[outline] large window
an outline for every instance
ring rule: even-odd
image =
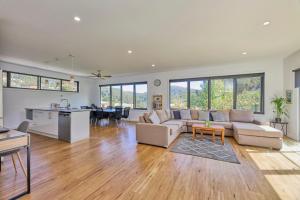
[[[49,90],[67,92],[79,92],[79,82],[77,81],[72,82],[68,80],[61,79],[48,77],[45,77],[37,75],[18,73],[17,72],[3,71],[2,75],[3,75],[2,79],[4,87],[13,88],[31,89],[38,90]]]
[[[122,106],[126,107],[130,107],[133,108],[133,103],[134,99],[133,101],[134,95],[134,86],[132,85],[123,85],[122,88]]]
[[[233,107],[233,79],[215,79],[211,80],[211,109],[216,110],[228,109],[232,109]]]
[[[116,106],[129,107],[137,109],[146,109],[147,107],[147,97],[148,99],[147,90],[147,85],[146,81],[141,83],[130,83],[122,84],[104,85],[100,85],[100,96],[101,106],[105,107],[110,106]]]
[[[101,92],[100,96],[101,100],[101,106],[106,107],[110,105],[110,86],[103,86],[105,87],[101,87]]]
[[[147,108],[147,97],[148,99],[147,92],[147,84],[137,84],[135,85],[136,91],[136,108]]]
[[[224,109],[234,109],[251,110],[255,113],[264,113],[264,73],[259,74],[254,74],[236,75],[221,77],[213,77],[197,78],[182,80],[170,80],[170,108],[174,109],[183,108],[199,109],[204,110],[211,109],[215,110]]]
[[[187,88],[188,86],[188,82],[186,81],[182,81],[178,82],[171,82],[170,85],[170,95],[171,105],[170,103],[171,108],[186,108],[189,106],[187,105],[188,99],[188,92]]]
[[[208,108],[208,80],[200,80],[198,81],[190,81],[190,108],[195,109],[207,110]]]
[[[237,109],[249,109],[254,111],[255,112],[260,112],[261,108],[261,102],[262,96],[261,92],[262,88],[262,84],[261,77],[246,77],[244,78],[238,78],[237,81],[237,98],[236,105]]]
[[[36,89],[38,89],[38,76],[24,74],[14,73],[10,73],[10,87],[19,88]]]
[[[121,86],[119,85],[115,85],[117,86],[112,86],[112,106],[121,106]]]
[[[44,90],[55,90],[60,91],[61,89],[61,80],[57,79],[42,77],[41,78],[41,89]]]
[[[71,92],[77,92],[78,90],[78,81],[70,82],[72,81],[66,80],[62,80],[62,91]]]

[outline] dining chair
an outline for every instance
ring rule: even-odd
[[[92,124],[96,123],[97,119],[96,116],[96,111],[95,110],[91,110],[90,113],[90,123]]]
[[[98,108],[95,104],[91,104],[91,108],[93,109],[97,109]]]
[[[15,149],[15,150],[8,152],[7,152],[3,155],[1,156],[9,156],[10,154],[14,167],[16,174],[17,172],[16,164],[14,156],[16,154],[21,167],[23,172],[26,177],[27,175],[23,162],[19,153],[20,149]],[[29,126],[29,122],[27,121],[23,121],[18,127],[16,130],[24,133],[27,133]]]
[[[119,124],[118,123],[122,118],[122,114],[123,108],[119,106],[117,106],[116,105],[115,110],[113,117],[118,127]]]
[[[100,122],[100,127],[102,124],[101,125],[102,119],[104,119],[104,115],[103,110],[104,109],[100,108],[96,110],[95,113],[96,124],[98,124],[99,120]]]
[[[122,119],[128,119],[130,111],[131,108],[129,107],[125,107],[122,115]],[[122,120],[122,122],[123,122],[123,121]]]

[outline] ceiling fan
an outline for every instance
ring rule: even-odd
[[[101,71],[102,70],[97,70],[97,72],[95,73],[90,73],[93,75],[89,77],[91,77],[103,79],[110,78],[113,76],[109,75],[103,75]]]

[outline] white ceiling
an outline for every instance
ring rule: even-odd
[[[89,73],[99,69],[111,74],[152,72],[153,70],[164,71],[175,69],[240,61],[270,56],[285,56],[300,48],[300,0],[294,0],[87,0],[28,0],[24,1],[16,0],[0,0],[0,59],[8,61],[28,63],[33,66],[52,69],[46,65],[52,65],[56,71],[72,71],[70,58],[55,62],[55,57],[62,58],[71,53],[75,56],[75,71],[82,73]],[[81,22],[77,23],[73,20],[73,16],[81,16]],[[264,21],[271,21],[271,26],[263,26]],[[126,51],[130,49],[134,51],[130,56]],[[248,51],[248,55],[242,55],[243,51]],[[156,65],[156,69],[151,68],[152,63]],[[49,64],[44,61],[51,61]]]

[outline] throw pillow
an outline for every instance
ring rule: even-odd
[[[167,114],[165,110],[156,110],[156,114],[157,114],[159,118],[161,123],[167,121],[168,119],[168,118]]]
[[[212,118],[213,116],[213,121],[220,122],[224,122],[225,121],[225,117],[223,112],[215,111],[217,112],[211,112]]]
[[[189,109],[185,110],[180,110],[181,119],[187,120],[191,120],[191,114]]]
[[[252,123],[254,120],[253,112],[249,110],[231,110],[230,113],[230,121],[237,122],[241,122]]]
[[[152,122],[149,117],[150,115],[150,113],[146,112],[145,114],[144,112],[143,118],[144,116],[145,123],[152,123]]]
[[[181,119],[180,111],[178,110],[174,110],[173,113],[174,119]]]
[[[149,117],[149,118],[152,122],[154,124],[160,124],[160,120],[156,112],[152,112]]]
[[[199,111],[199,118],[197,118],[201,121],[209,121],[210,119],[210,112],[208,111]]]
[[[171,119],[172,119],[172,112],[169,111],[171,110],[166,109],[165,110],[168,120]]]
[[[230,110],[222,110],[218,112],[222,112],[224,115],[224,121],[226,122],[230,122]]]
[[[199,117],[198,110],[191,110],[191,116],[192,120],[198,120]]]

